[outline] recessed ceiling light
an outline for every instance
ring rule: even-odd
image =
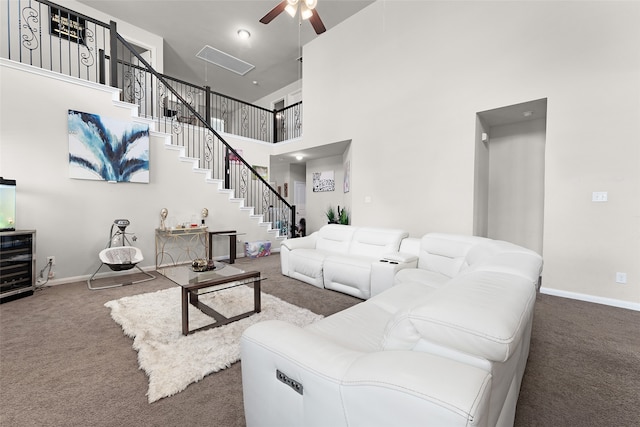
[[[237,32],[239,38],[244,39],[248,39],[252,36],[251,35],[249,31],[245,29],[239,29]]]
[[[301,155],[296,155],[295,159],[296,157],[296,161],[297,160],[299,161],[303,159],[303,156]]]

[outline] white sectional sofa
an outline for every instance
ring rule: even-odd
[[[365,301],[304,328],[276,320],[262,322],[247,328],[241,340],[242,379],[247,426],[365,427],[382,426],[513,426],[518,394],[528,355],[536,291],[543,259],[534,252],[509,243],[475,237],[436,233],[418,239],[406,238],[401,247],[411,251],[416,260],[415,267],[398,270],[387,289]]]
[[[335,290],[367,300],[372,294],[372,286],[375,293],[379,292],[386,282],[386,288],[391,287],[393,277],[396,271],[403,268],[416,266],[417,257],[413,253],[405,259],[399,255],[401,242],[408,237],[408,233],[402,230],[381,228],[357,227],[345,225],[329,224],[308,236],[286,240],[281,244],[280,253],[282,274],[305,282],[318,287]]]

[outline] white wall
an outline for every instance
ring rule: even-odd
[[[640,40],[640,4],[636,2],[435,2],[379,1],[304,46],[305,147],[352,139],[351,215],[355,224],[403,227],[416,237],[430,231],[469,233],[473,231],[474,164],[477,112],[537,99],[548,98],[544,214],[544,287],[555,291],[640,304],[640,58],[638,47]],[[591,203],[592,191],[608,191],[609,203]],[[307,199],[309,211],[324,209],[325,200]],[[615,284],[615,272],[627,272],[628,284]]]
[[[153,131],[150,140],[150,184],[121,183],[112,184],[102,181],[69,179],[67,114],[69,109],[93,113],[122,120],[132,120],[131,106],[116,107],[112,99],[118,99],[118,91],[1,59],[0,64],[0,176],[17,180],[16,227],[20,229],[33,229],[37,230],[36,245],[38,270],[45,266],[47,256],[56,256],[56,282],[89,277],[100,265],[97,254],[107,245],[111,225],[116,218],[128,218],[132,224],[126,231],[135,233],[139,239],[134,244],[142,249],[145,260],[139,265],[146,267],[155,266],[155,244],[154,231],[160,224],[159,212],[163,207],[169,210],[169,218],[178,222],[189,221],[193,215],[199,220],[202,208],[208,208],[209,214],[206,223],[210,230],[236,229],[247,234],[239,238],[243,241],[267,240],[267,230],[229,199],[229,194],[217,191],[218,186],[206,182],[206,174],[194,172],[194,162],[179,160],[179,151],[165,148],[167,138]],[[233,146],[244,147],[251,163],[269,165],[269,155],[259,143],[250,148],[246,140],[238,138],[229,140]],[[216,240],[214,255],[228,254],[228,241]],[[100,273],[109,273],[108,267],[103,267]]]

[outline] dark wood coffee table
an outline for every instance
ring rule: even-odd
[[[182,334],[186,335],[198,331],[218,327],[247,317],[261,311],[260,282],[265,279],[259,272],[255,271],[246,272],[229,264],[216,262],[216,269],[204,272],[194,272],[190,265],[180,265],[156,269],[159,273],[178,285],[182,288],[181,296],[182,300]],[[221,290],[253,283],[254,295],[254,310],[250,311],[228,318],[219,313],[199,300],[199,295]],[[214,323],[189,331],[189,324],[188,307],[189,303],[207,315],[215,319]]]

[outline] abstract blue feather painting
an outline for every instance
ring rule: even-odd
[[[72,110],[68,110],[69,157],[69,172],[71,178],[124,182],[149,183],[149,125],[135,123]]]

